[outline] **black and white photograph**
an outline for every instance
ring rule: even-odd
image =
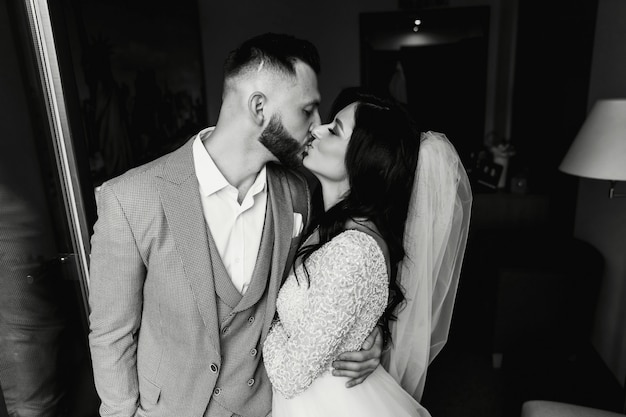
[[[622,0],[388,0],[298,1],[0,0],[0,329],[0,417],[624,417],[626,413],[626,51],[626,3]]]

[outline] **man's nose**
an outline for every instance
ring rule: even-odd
[[[312,128],[313,128],[321,124],[321,118],[319,114],[319,110],[316,109],[314,115],[313,121],[312,124]]]

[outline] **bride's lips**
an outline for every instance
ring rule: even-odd
[[[300,154],[301,158],[303,159],[308,155],[309,147],[308,143],[307,143],[302,146]]]
[[[313,146],[312,144],[315,139],[315,138],[311,136],[305,143],[303,147],[303,157],[306,157],[308,154],[309,150],[313,148]]]

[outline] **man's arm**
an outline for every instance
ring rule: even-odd
[[[98,220],[94,227],[90,268],[89,302],[90,306],[90,332],[89,339],[96,387],[102,403],[100,409],[101,416],[133,416],[138,406],[139,398],[138,380],[136,364],[137,348],[137,337],[140,324],[142,305],[142,290],[146,271],[131,230],[122,208],[113,190],[105,184],[98,193]]]
[[[382,333],[377,325],[364,342],[360,351],[354,352],[346,352],[340,355],[333,363],[333,375],[338,376],[343,376],[351,378],[346,384],[346,387],[350,388],[363,382],[377,367],[380,363],[382,354],[383,340]]]

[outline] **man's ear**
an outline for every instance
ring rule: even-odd
[[[248,103],[248,109],[250,114],[253,119],[259,126],[263,125],[265,118],[264,110],[267,99],[265,95],[262,92],[256,91],[249,96]]]

